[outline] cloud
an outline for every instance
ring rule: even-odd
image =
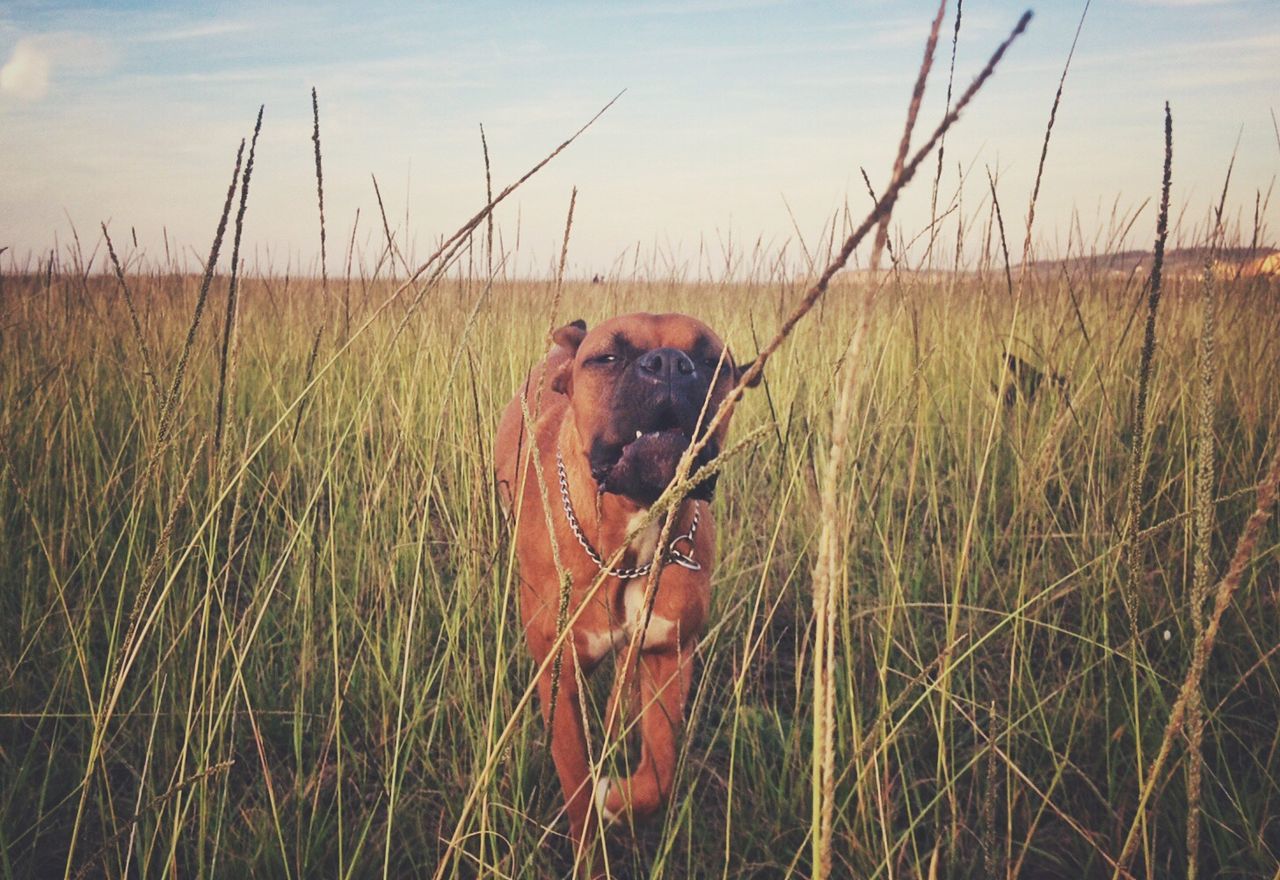
[[[177,27],[171,29],[148,32],[137,37],[138,42],[153,42],[160,43],[197,40],[245,33],[255,29],[255,23],[245,20],[243,21],[208,21]]]
[[[48,90],[51,62],[48,53],[40,48],[34,40],[25,37],[17,43],[9,59],[0,70],[0,94],[14,97],[24,101],[37,101],[44,97]]]
[[[28,102],[37,102],[47,96],[56,71],[60,75],[64,72],[99,75],[113,69],[117,60],[117,52],[109,43],[99,38],[73,32],[55,32],[22,37],[14,46],[9,58],[0,70],[0,95]]]

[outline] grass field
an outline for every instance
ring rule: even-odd
[[[644,272],[597,285],[568,282],[553,316],[554,282],[486,280],[465,263],[423,289],[386,280],[245,278],[224,357],[228,278],[216,277],[188,358],[184,351],[202,281],[139,259],[126,270],[132,310],[116,278],[86,271],[83,260],[0,276],[0,874],[7,877],[94,876],[563,876],[570,852],[540,716],[530,704],[501,741],[533,674],[519,632],[508,531],[495,502],[489,452],[498,413],[558,322],[642,310],[683,310],[708,320],[747,358],[772,334],[804,285],[765,277],[695,283]],[[1087,261],[1008,277],[999,263],[957,273],[886,272],[857,362],[849,447],[838,485],[839,578],[835,596],[835,877],[1109,877],[1132,826],[1136,831],[1135,877],[1280,877],[1280,529],[1262,524],[1181,723],[1165,731],[1217,594],[1279,440],[1280,288],[1264,279],[1187,272],[1165,277],[1142,437],[1134,429],[1147,278],[1091,268]],[[614,833],[610,868],[623,877],[809,877],[814,674],[812,578],[840,357],[854,329],[865,276],[846,276],[798,327],[735,416],[734,436],[752,440],[724,474],[715,504],[720,540],[711,624],[702,643],[673,802],[650,827]],[[1004,406],[1003,349],[1068,380],[1068,395],[1048,381]],[[1125,539],[1134,444],[1141,473],[1137,537]],[[1201,339],[1209,299],[1217,312],[1205,385]],[[1196,578],[1197,535],[1207,540],[1207,570]],[[221,437],[217,408],[224,367],[228,401]],[[1193,869],[1188,816],[1200,817]],[[1166,740],[1169,759],[1148,773]]]

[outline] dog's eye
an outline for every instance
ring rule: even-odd
[[[613,354],[600,354],[592,357],[588,359],[588,363],[605,365],[615,363],[619,358]]]

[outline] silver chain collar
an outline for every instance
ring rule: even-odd
[[[566,471],[560,449],[556,449],[556,461],[563,506],[567,521],[574,535],[591,560],[599,567],[603,569],[606,564],[587,539],[574,512],[569,493]],[[700,518],[700,509],[695,499],[693,519],[689,531],[670,540],[667,549],[667,561],[695,571],[701,570],[701,566],[691,555]],[[607,574],[620,579],[633,579],[646,576],[651,570],[653,565],[652,561],[642,566],[630,568],[616,568],[607,570]],[[683,554],[675,548],[680,541],[689,541],[690,554]]]

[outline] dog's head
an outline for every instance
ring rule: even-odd
[[[671,482],[679,459],[696,438],[701,439],[720,404],[751,363],[737,365],[721,339],[704,323],[686,315],[639,313],[612,318],[590,330],[579,320],[558,329],[552,338],[572,356],[551,377],[552,388],[570,397],[570,416],[584,445],[592,475],[601,491],[622,495],[646,506],[656,500]],[[694,461],[694,472],[718,455],[728,427],[726,418]],[[710,498],[715,484],[711,476],[691,492],[691,497]]]

